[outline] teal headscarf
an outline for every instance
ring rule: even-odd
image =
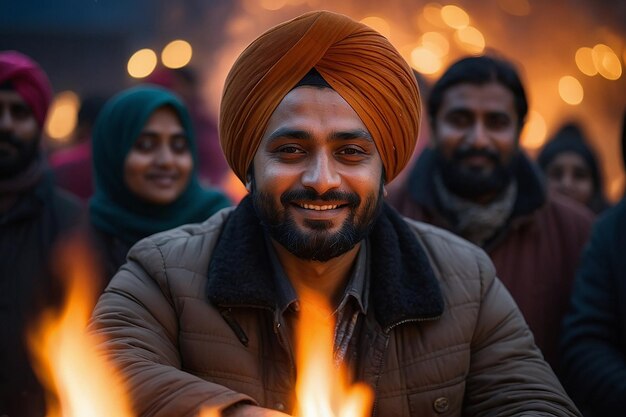
[[[220,209],[230,205],[229,200],[219,191],[203,189],[198,182],[197,171],[197,149],[191,121],[188,111],[179,99],[167,90],[155,86],[143,85],[123,91],[109,100],[102,109],[95,123],[92,138],[95,187],[95,193],[90,202],[90,211],[91,223],[98,229],[119,238],[127,244],[133,244],[143,237],[188,223],[203,221]],[[170,106],[175,110],[187,135],[194,165],[187,188],[174,202],[166,205],[157,205],[141,199],[128,188],[124,179],[124,164],[127,156],[147,121],[154,111],[163,106]]]

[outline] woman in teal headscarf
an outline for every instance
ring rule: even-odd
[[[143,237],[188,223],[201,222],[219,210],[230,205],[230,201],[220,192],[201,187],[197,175],[197,154],[196,143],[188,111],[179,99],[167,90],[154,86],[144,85],[125,90],[108,101],[100,112],[93,130],[93,152],[95,192],[90,202],[90,222],[103,256],[105,273],[107,281],[125,261],[126,254],[132,245]]]

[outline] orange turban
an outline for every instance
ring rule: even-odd
[[[245,49],[233,66],[226,80],[220,110],[220,141],[229,165],[244,184],[248,169],[258,148],[270,117],[283,97],[314,67],[335,91],[343,97],[356,112],[372,135],[386,171],[386,182],[391,181],[406,165],[414,149],[417,140],[420,118],[420,104],[418,88],[411,68],[386,38],[367,26],[342,15],[325,11],[308,13],[274,27],[263,34]]]

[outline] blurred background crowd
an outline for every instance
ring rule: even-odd
[[[626,103],[626,78],[623,74],[626,63],[626,4],[620,1],[558,0],[547,2],[528,0],[504,0],[443,2],[390,0],[383,3],[376,1],[282,0],[188,0],[173,2],[161,0],[58,1],[52,2],[30,0],[25,2],[1,2],[0,7],[0,50],[13,49],[23,52],[39,62],[50,78],[55,93],[45,130],[47,149],[52,153],[83,142],[99,104],[115,93],[138,82],[153,82],[174,90],[183,97],[193,114],[199,138],[201,178],[225,189],[232,199],[238,200],[245,192],[237,180],[230,175],[217,145],[215,127],[223,81],[229,68],[243,48],[258,34],[275,24],[309,10],[326,9],[347,14],[386,35],[427,83],[432,83],[450,63],[462,56],[494,51],[514,62],[521,72],[529,96],[530,110],[522,136],[522,147],[534,158],[543,146],[565,124],[574,122],[597,159],[597,170],[608,200],[613,202],[622,195],[625,183],[618,143],[612,139],[619,136],[620,114]],[[61,152],[52,158],[52,165],[62,163],[68,155]],[[417,153],[427,144],[427,140],[421,140]]]

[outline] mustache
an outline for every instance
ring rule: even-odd
[[[16,137],[16,136],[9,132],[0,132],[0,143],[5,143],[21,150],[24,146],[23,142]]]
[[[487,149],[481,149],[469,148],[463,149],[458,147],[454,152],[452,156],[454,161],[458,162],[466,158],[477,156],[485,157],[489,159],[496,164],[500,164],[500,156],[498,152],[493,150]]]
[[[359,205],[362,199],[357,194],[353,193],[344,192],[336,190],[330,190],[322,194],[319,194],[315,191],[311,189],[303,189],[301,190],[294,190],[283,193],[280,200],[283,205],[287,205],[297,200],[338,201],[346,201],[349,206],[355,207]]]

